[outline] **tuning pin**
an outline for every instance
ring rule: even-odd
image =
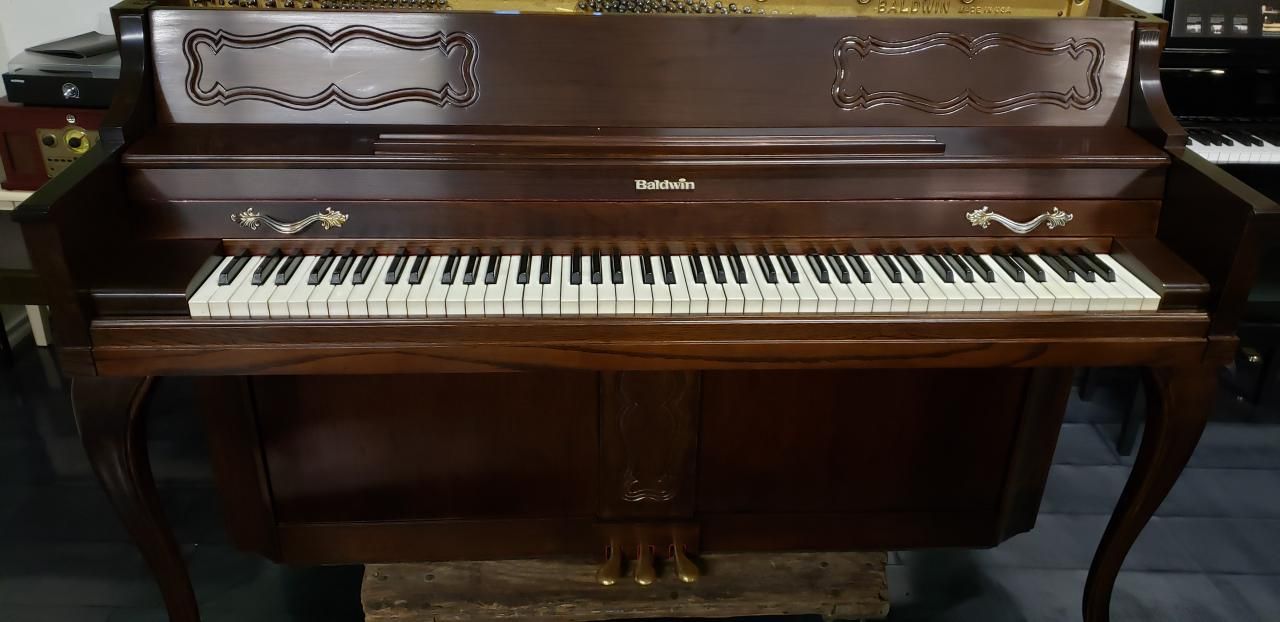
[[[654,562],[653,548],[646,544],[641,544],[638,551],[634,579],[636,583],[642,586],[652,585],[657,578]]]
[[[622,572],[622,556],[616,545],[611,544],[607,549],[606,554],[606,559],[596,572],[596,579],[597,583],[603,586],[613,586],[620,580]]]
[[[674,558],[677,575],[680,581],[687,584],[696,583],[700,577],[700,571],[696,563],[692,559],[688,557],[683,547],[677,544],[672,546],[673,550],[672,557]]]

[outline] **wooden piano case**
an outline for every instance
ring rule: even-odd
[[[1177,478],[1204,427],[1216,366],[1230,360],[1261,219],[1276,206],[1181,148],[1184,137],[1159,93],[1158,60],[1165,24],[1112,1],[1086,20],[812,18],[191,10],[132,0],[116,8],[124,67],[118,98],[103,126],[101,143],[17,210],[35,263],[49,285],[60,359],[71,376],[80,431],[96,471],[161,585],[172,621],[200,618],[182,558],[157,507],[140,414],[153,377],[196,375],[228,526],[239,546],[291,563],[349,563],[540,556],[615,557],[707,551],[844,550],[993,545],[1033,526],[1075,366],[1130,365],[1148,368],[1151,412],[1133,474],[1098,550],[1083,602],[1087,622],[1107,621],[1111,587],[1130,546]],[[224,253],[337,250],[568,249],[587,243],[678,251],[702,244],[784,248],[793,254],[836,244],[862,251],[956,247],[1042,251],[1069,246],[1113,255],[1161,297],[1159,309],[1141,312],[852,314],[821,316],[275,319],[199,319],[187,314],[187,297]],[[248,208],[291,222],[329,207],[351,214],[348,225],[284,236],[235,224]],[[1068,228],[1015,233],[968,215],[985,208],[1022,221],[1060,208],[1076,215]]]
[[[690,551],[887,550],[922,547],[988,547],[1033,525],[1071,378],[1064,369],[854,370],[761,370],[751,371],[298,376],[206,381],[209,431],[220,451],[237,455],[220,464],[219,480],[238,544],[283,561],[315,563],[474,559],[553,555],[603,556],[612,542],[633,542],[635,530],[659,533],[643,543],[665,550],[676,540]],[[255,429],[259,445],[245,445],[242,433]],[[956,399],[977,390],[983,400]]]

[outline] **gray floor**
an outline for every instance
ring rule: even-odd
[[[161,603],[145,570],[93,480],[77,440],[66,394],[50,361],[28,343],[20,345],[16,369],[0,373],[0,622],[124,622],[164,620]],[[1113,608],[1114,621],[1280,621],[1280,426],[1241,417],[1225,399],[1221,416],[1210,427],[1189,468],[1138,543],[1122,572]],[[1063,429],[1037,528],[988,551],[895,552],[891,557],[892,621],[1079,621],[1079,599],[1090,558],[1131,463],[1113,450],[1119,412],[1106,385],[1089,403],[1073,401]],[[152,408],[152,454],[166,509],[187,555],[206,621],[351,622],[361,619],[358,600],[359,568],[286,568],[234,551],[223,536],[200,430],[180,411],[190,389],[179,380],[163,384]]]

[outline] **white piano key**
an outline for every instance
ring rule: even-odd
[[[209,305],[209,301],[217,290],[219,276],[234,259],[233,257],[223,257],[211,274],[207,276],[201,285],[188,301],[189,314],[194,318],[206,318],[211,317]]]
[[[769,258],[774,267],[777,283],[773,283],[781,300],[781,312],[795,314],[800,312],[800,296],[794,284],[790,283],[786,276],[784,267],[779,260],[778,256],[774,255]],[[762,276],[766,269],[761,266]]]
[[[1081,312],[1089,310],[1090,298],[1078,285],[1063,278],[1037,254],[1028,254],[1029,259],[1044,272],[1046,278],[1043,284],[1057,299],[1067,301],[1069,311]],[[1055,304],[1055,309],[1060,308]]]
[[[854,271],[848,255],[843,257],[851,271],[850,290],[861,300],[864,295],[869,296],[871,302],[869,312],[881,313],[895,312],[896,299],[887,288],[885,278],[882,271],[877,272],[872,266],[876,263],[873,256],[863,254],[859,256],[870,274],[871,278],[870,282],[864,284]],[[905,311],[909,303],[909,299],[903,301],[901,312]],[[859,312],[864,312],[865,306],[857,305],[854,309]],[[859,288],[865,288],[865,295]]]
[[[927,311],[934,313],[959,311],[963,306],[963,300],[954,300],[944,292],[941,283],[923,255],[911,255],[921,272],[922,280],[918,285],[928,298]],[[905,273],[903,278],[909,278]]]
[[[226,319],[233,317],[229,304],[233,296],[237,293],[241,286],[248,282],[261,257],[250,257],[243,268],[232,282],[224,286],[219,286],[210,298],[209,302],[210,316],[214,318]],[[247,308],[245,314],[247,318]]]
[[[341,284],[336,284],[327,301],[328,313],[330,318],[340,319],[349,317],[347,302],[354,288],[353,277],[356,266],[352,263],[347,270]],[[353,256],[347,261],[352,262],[358,262],[358,256]]]
[[[506,317],[524,317],[524,310],[525,284],[519,283],[519,269],[521,256],[509,256],[507,262],[511,267],[506,271],[505,284],[502,300],[502,315]],[[537,282],[537,272],[533,270],[530,274],[530,282]],[[531,256],[529,264],[531,271],[536,264],[535,258]]]
[[[623,278],[623,283],[613,285],[613,290],[615,301],[615,314],[625,316],[634,315],[636,311],[636,303],[633,288],[633,279],[630,262],[628,256],[620,256],[620,266],[614,266],[610,257],[608,265],[613,269],[621,270]]]
[[[1142,310],[1142,298],[1140,294],[1128,284],[1126,280],[1119,277],[1119,275],[1114,275],[1116,280],[1109,284],[1115,289],[1118,297],[1118,310],[1125,311],[1138,311]]]
[[[691,298],[688,289],[689,285],[684,277],[679,256],[672,256],[672,264],[674,276],[674,283],[668,284],[671,298],[671,313],[674,315],[687,315],[691,313]]]
[[[448,264],[449,258],[447,254],[438,258],[438,263],[432,276],[432,281],[426,293],[425,305],[427,318],[448,317],[447,301],[453,285],[443,283],[445,268]],[[456,271],[454,277],[453,284],[460,284],[461,276],[460,271]],[[458,262],[463,261],[458,258],[455,262],[455,270]],[[408,278],[407,273],[404,278]]]
[[[279,286],[268,301],[269,318],[274,319],[286,319],[292,317],[289,305],[295,291],[306,286],[307,276],[311,271],[317,259],[315,256],[305,256],[300,258],[298,266],[289,282],[283,286]]]
[[[815,299],[812,306],[814,313],[835,313],[837,305],[836,295],[830,284],[825,284],[820,281],[817,274],[814,270],[807,257],[802,255],[792,255],[792,259],[800,275],[800,280],[813,292]],[[831,276],[829,269],[827,276]]]
[[[873,303],[873,309],[877,312],[907,313],[911,311],[912,299],[901,283],[894,283],[873,255],[862,255],[864,263],[872,275],[872,284],[868,284],[868,289],[876,298],[877,303],[882,300],[889,300],[889,308],[885,309]],[[877,285],[883,290],[884,296],[879,298],[879,292],[875,291],[873,285]]]
[[[446,286],[445,299],[445,313],[447,317],[454,318],[466,317],[466,304],[469,286],[464,283],[465,267],[468,259],[465,255],[455,260],[455,272],[452,284]]]
[[[671,286],[667,284],[665,280],[660,256],[655,255],[650,257],[650,264],[653,269],[653,284],[651,290],[653,302],[654,315],[672,315],[672,301]]]
[[[581,285],[578,286],[579,300],[579,315],[586,317],[593,317],[599,315],[599,291],[602,285],[594,283],[592,279],[591,259],[589,255],[584,254],[582,261]],[[602,272],[602,283],[605,278]]]
[[[987,282],[979,271],[973,270],[973,283],[967,283],[981,298],[980,312],[1007,312],[1016,311],[1017,301],[1009,291],[998,286],[996,282]],[[998,267],[992,266],[992,270],[998,270]]]
[[[551,282],[543,287],[543,295],[541,309],[541,315],[556,316],[562,315],[562,289],[567,259],[562,256],[552,256]]]
[[[577,316],[581,314],[580,298],[581,294],[581,285],[572,284],[572,256],[565,256],[563,262],[561,276],[560,301],[560,311],[563,316]]]
[[[367,310],[369,318],[385,318],[389,316],[387,300],[395,283],[386,283],[388,273],[395,260],[395,256],[389,256],[382,271],[374,277],[375,282],[366,299]],[[408,276],[407,266],[400,275],[401,280],[406,280]],[[412,257],[406,257],[405,262],[411,261]]]
[[[1097,254],[1096,256],[1113,270],[1118,280],[1123,279],[1125,283],[1138,294],[1141,300],[1138,311],[1154,311],[1159,308],[1160,296],[1140,279],[1108,254]]]
[[[949,312],[964,312],[981,310],[981,298],[974,294],[967,296],[961,291],[961,286],[965,284],[953,270],[952,274],[953,282],[948,283],[937,272],[926,258],[921,264],[925,279],[929,282],[945,297],[946,303],[945,309]]]
[[[288,318],[293,319],[305,319],[310,317],[308,302],[316,287],[310,283],[310,275],[318,266],[321,262],[322,258],[318,256],[308,256],[306,266],[308,270],[294,276],[301,281],[287,300]]]
[[[741,314],[748,313],[744,285],[739,283],[730,265],[731,259],[727,256],[721,256],[721,262],[725,272],[725,282],[721,285],[725,301],[726,314]],[[709,258],[704,257],[704,261],[709,261]],[[758,309],[753,313],[759,313]],[[760,300],[757,295],[756,301]]]
[[[408,302],[409,294],[413,287],[410,278],[414,267],[421,255],[417,254],[407,256],[400,281],[393,286],[388,293],[386,300],[387,311],[388,317],[397,318],[408,318]]]
[[[340,257],[334,257],[327,267],[318,283],[310,288],[310,294],[307,300],[307,318],[328,318],[328,308],[327,301],[334,288],[331,282],[331,276],[338,266]]]
[[[543,286],[540,280],[542,263],[542,257],[539,253],[531,256],[528,283],[523,286],[523,298],[521,306],[523,316],[538,316],[542,315]]]
[[[652,292],[653,287],[643,281],[642,256],[628,256],[623,259],[630,265],[629,282],[631,286],[631,292],[634,297],[635,315],[650,315],[654,313],[653,297]]]
[[[596,286],[597,304],[597,316],[613,316],[618,315],[616,292],[618,286],[613,283],[613,275],[612,256],[608,253],[604,253],[601,258],[601,283]]]
[[[922,288],[920,284],[915,283],[906,267],[900,264],[899,266],[901,274],[901,286],[910,299],[909,312],[928,312],[930,308],[930,302],[931,298],[927,292]],[[892,261],[899,262],[898,257],[894,256]]]
[[[770,283],[766,277],[765,270],[761,264],[759,256],[755,255],[743,256],[743,264],[747,271],[748,284],[743,286],[744,294],[747,300],[747,313],[753,313],[753,304],[755,292],[759,291],[760,301],[760,313],[769,314],[783,313],[783,301],[782,294],[776,283]],[[798,309],[798,299],[796,299],[796,306]]]
[[[245,272],[250,272],[249,279],[241,284],[227,301],[228,310],[232,319],[250,319],[249,301],[260,288],[252,283],[252,273],[268,258],[264,257],[253,257],[245,268]]]
[[[422,318],[428,316],[428,299],[432,288],[438,286],[443,265],[447,261],[447,257],[437,255],[433,255],[427,258],[423,273],[423,277],[420,282],[415,284],[411,283],[406,299],[406,316],[412,318]],[[409,279],[409,275],[406,275],[405,279]],[[409,267],[413,267],[410,262]]]
[[[369,318],[367,299],[374,286],[380,278],[385,278],[385,267],[391,258],[387,256],[383,255],[373,258],[366,280],[358,285],[354,285],[351,293],[347,299],[348,315],[352,318]]]
[[[269,301],[279,288],[275,283],[275,274],[284,264],[287,257],[282,257],[270,274],[266,275],[264,282],[256,287],[248,301],[248,317],[255,319],[271,319]]]
[[[504,317],[504,302],[508,285],[508,277],[518,270],[519,256],[502,256],[502,260],[499,265],[496,283],[487,286],[483,300],[483,316],[488,317]],[[513,264],[517,265],[516,269],[512,269]]]
[[[695,278],[695,273],[692,267],[690,256],[673,256],[673,261],[676,265],[677,276],[684,286],[689,298],[689,313],[696,315],[706,315],[708,311],[708,300],[705,285],[698,283]]]
[[[468,286],[464,304],[464,314],[468,317],[483,317],[485,313],[485,303],[488,286],[486,280],[492,258],[488,255],[482,255],[479,259],[479,264],[474,283]]]
[[[726,272],[726,284],[717,283],[710,258],[706,255],[700,255],[697,260],[701,267],[705,282],[704,286],[707,297],[707,313],[714,315],[724,315],[728,313],[728,301],[725,291],[727,282],[732,280],[732,275]],[[741,313],[741,309],[739,308],[733,313]]]

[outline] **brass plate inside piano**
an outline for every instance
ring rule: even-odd
[[[184,0],[188,6],[204,8],[313,10],[330,11],[461,11],[470,12],[585,13],[690,14],[738,16],[806,16],[829,17],[873,16],[924,17],[1078,17],[1088,15],[1092,0]]]

